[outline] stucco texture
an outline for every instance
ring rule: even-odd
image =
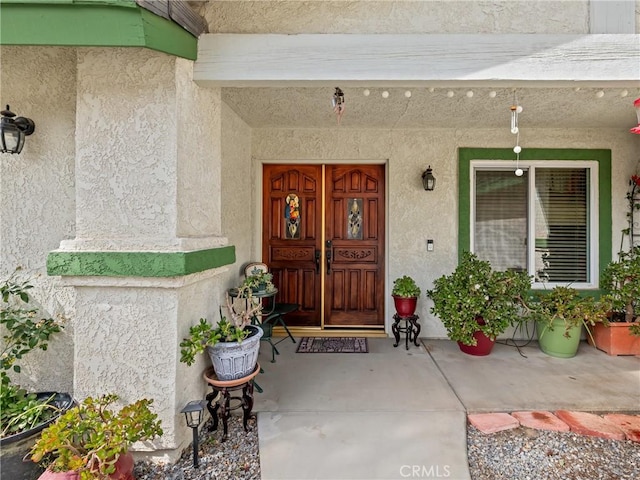
[[[297,163],[336,161],[347,163],[388,160],[388,252],[387,299],[393,279],[406,274],[413,276],[424,291],[433,286],[433,280],[452,271],[457,264],[458,200],[457,175],[457,148],[462,146],[484,148],[512,148],[513,136],[506,130],[472,128],[467,130],[439,129],[424,130],[256,129],[252,132],[252,152],[257,161],[277,161]],[[611,148],[613,158],[612,180],[615,191],[622,192],[613,198],[614,255],[617,250],[616,243],[625,224],[624,195],[629,176],[636,169],[638,140],[624,131],[539,129],[522,131],[520,145],[524,148]],[[440,321],[429,313],[431,302],[423,295],[419,302],[417,311],[423,328],[420,336],[446,339],[446,333]],[[430,164],[437,180],[436,189],[432,192],[425,192],[421,184],[421,173]],[[426,239],[434,239],[434,252],[427,252]],[[389,300],[386,306],[387,324],[393,315]]]
[[[243,277],[243,265],[249,262],[259,260],[261,253],[254,243],[255,231],[260,231],[260,226],[255,224],[256,214],[259,210],[254,207],[259,200],[256,195],[253,180],[255,176],[255,170],[252,163],[251,150],[252,130],[235,113],[232,109],[223,103],[222,114],[222,152],[221,193],[222,203],[221,216],[222,228],[230,242],[236,249],[236,263],[230,267],[223,280],[225,287],[229,288],[237,286]]]
[[[269,1],[235,1],[207,2],[201,11],[209,25],[209,31],[213,33],[360,33],[515,33],[580,34],[589,32],[589,1],[541,0],[534,1],[516,0],[489,1],[453,0],[409,1],[319,1],[273,0]]]
[[[0,79],[2,108],[8,103],[15,114],[31,118],[35,123],[35,132],[26,139],[21,155],[0,154],[0,279],[6,279],[18,265],[22,267],[19,278],[30,281],[34,286],[31,295],[34,305],[40,306],[42,316],[60,318],[66,329],[53,338],[47,351],[33,351],[21,361],[23,372],[14,379],[26,388],[36,390],[72,391],[73,373],[73,318],[74,292],[61,286],[57,278],[46,277],[46,257],[48,252],[57,247],[62,239],[73,237],[75,226],[74,160],[76,52],[73,48],[2,47],[0,58]]]

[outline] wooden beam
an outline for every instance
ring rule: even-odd
[[[206,21],[191,8],[187,1],[181,0],[136,0],[136,4],[145,9],[168,20],[170,20],[176,23],[196,37],[208,32],[208,26]]]
[[[436,84],[440,82],[482,85],[486,84],[548,82],[554,86],[577,82],[589,82],[595,85],[640,85],[640,35],[456,34],[306,34],[292,35],[270,34],[204,34],[198,40],[198,58],[194,67],[194,79],[199,85],[218,86],[309,86],[337,81],[346,86],[377,85],[407,85]]]

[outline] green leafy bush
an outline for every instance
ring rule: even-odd
[[[537,302],[531,304],[531,318],[539,322],[550,331],[554,330],[553,326],[554,320],[561,320],[564,327],[564,336],[569,337],[569,329],[581,325],[592,326],[599,322],[607,323],[607,309],[604,304],[589,296],[581,296],[576,289],[564,286],[556,286],[550,292],[537,292]]]
[[[525,306],[528,293],[531,286],[531,279],[525,272],[505,271],[494,271],[488,261],[480,260],[474,253],[464,252],[460,263],[453,273],[440,277],[434,281],[434,288],[427,291],[427,296],[435,302],[430,312],[440,318],[447,331],[449,338],[465,345],[476,345],[477,343],[473,335],[478,329],[493,340],[510,326],[520,322],[521,318],[521,307]],[[478,325],[478,319],[482,319],[485,323]]]
[[[640,315],[640,245],[627,252],[620,252],[618,261],[613,261],[606,266],[601,275],[601,287],[605,293],[601,300],[608,304],[612,313],[612,321],[621,321],[632,322],[637,320]],[[640,335],[640,327],[636,326],[636,329]]]
[[[413,278],[405,275],[401,277],[394,280],[392,291],[392,295],[405,298],[419,297],[421,293],[421,289],[417,285]]]
[[[54,472],[65,472],[70,471],[79,472],[81,480],[103,479],[115,471],[115,463],[121,455],[125,454],[133,442],[148,440],[164,434],[156,414],[151,412],[150,406],[154,400],[144,399],[122,407],[118,412],[108,408],[119,399],[117,395],[110,394],[95,398],[89,397],[80,404],[66,411],[53,423],[44,429],[40,437],[31,450],[31,460]]]
[[[30,352],[35,349],[47,350],[49,338],[54,334],[61,331],[61,324],[52,318],[41,318],[38,309],[32,306],[29,290],[33,288],[29,282],[21,282],[16,279],[18,268],[14,273],[0,285],[0,294],[2,301],[0,312],[0,326],[2,330],[2,348],[0,356],[0,436],[2,437],[30,429],[54,416],[58,412],[55,407],[47,402],[38,401],[34,393],[30,393],[12,382],[8,374],[11,370],[18,374],[21,370],[19,361]]]

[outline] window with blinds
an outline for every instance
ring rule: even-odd
[[[490,261],[493,268],[497,270],[515,269],[521,271],[527,271],[527,232],[528,176],[526,171],[522,177],[516,177],[512,171],[494,171],[476,170],[475,202],[474,249],[479,258]]]
[[[535,255],[536,261],[535,282],[588,282],[588,178],[586,169],[563,169],[537,168],[535,175]]]
[[[552,168],[529,164],[521,177],[514,175],[514,171],[488,167],[474,168],[474,183],[473,250],[480,258],[489,260],[495,269],[525,271],[534,277],[534,282],[554,284],[585,283],[591,282],[590,255],[590,168]]]

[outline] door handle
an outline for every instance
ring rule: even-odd
[[[331,273],[330,269],[331,265],[331,259],[332,255],[331,251],[332,247],[332,243],[330,240],[325,242],[325,246],[326,264],[327,269],[326,273],[329,274]]]
[[[320,265],[321,251],[317,249],[316,248],[315,253],[316,272],[318,275],[320,272]]]

